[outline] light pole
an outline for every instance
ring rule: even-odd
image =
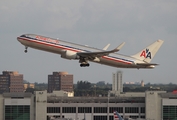
[[[85,115],[85,107],[84,110],[84,120],[86,120]]]
[[[94,85],[95,91],[95,98],[96,96],[96,85]]]
[[[110,93],[110,89],[108,92],[108,96],[107,109],[107,118],[108,116],[107,120],[109,120],[109,105]]]

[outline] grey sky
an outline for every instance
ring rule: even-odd
[[[107,82],[112,83],[112,72],[119,70],[123,70],[123,81],[137,81],[144,80],[146,84],[147,82],[155,83],[177,83],[177,62],[176,64],[177,56],[177,0],[166,1],[168,0],[146,0],[142,1],[138,0],[128,0],[124,1],[114,0],[109,1],[107,0],[53,0],[49,2],[48,0],[17,0],[13,1],[9,0],[0,0],[0,59],[0,72],[4,70],[10,70],[19,71],[19,73],[24,74],[24,79],[33,82],[47,82],[47,76],[54,71],[67,71],[71,74],[74,74],[74,81],[82,80],[86,80],[90,82],[106,81]],[[158,39],[161,39],[165,41],[163,45],[156,55],[152,62],[161,64],[152,70],[122,69],[91,63],[91,67],[83,68],[80,67],[78,61],[60,59],[60,55],[54,54],[32,49],[29,48],[27,55],[24,52],[24,47],[16,39],[17,36],[28,33],[38,34],[54,38],[58,38],[64,40],[76,43],[83,44],[99,48],[103,48],[106,44],[111,43],[110,50],[125,41],[126,43],[119,53],[129,55],[135,54],[145,47]]]

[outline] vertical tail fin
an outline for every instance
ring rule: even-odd
[[[163,43],[165,41],[161,40],[158,40],[152,44],[144,49],[138,53],[134,55],[131,56],[137,59],[141,60],[145,62],[150,63],[153,58],[154,57],[156,53],[159,49]]]
[[[115,112],[114,110],[114,120],[123,120],[123,119],[116,110]]]

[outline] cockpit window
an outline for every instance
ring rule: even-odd
[[[19,37],[26,37],[26,35],[22,35]]]

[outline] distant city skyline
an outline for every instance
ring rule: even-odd
[[[137,81],[139,80],[134,80],[136,81],[124,81],[121,83],[126,84],[139,84],[140,85],[142,81],[143,81],[144,84],[150,84],[148,83],[155,84],[164,84],[162,83],[152,83],[148,81],[147,82],[143,80],[141,80]],[[112,81],[108,82],[107,82],[103,80],[101,81],[90,82],[90,83],[95,84],[99,83],[103,83],[108,84],[106,83],[112,84]],[[25,83],[29,83],[27,82],[31,83],[35,83],[36,82],[32,82],[25,80],[27,79],[24,79]],[[38,83],[48,83],[48,81],[46,82],[39,82],[35,81]],[[170,82],[168,83],[164,83],[167,84],[171,84],[169,83],[176,84],[177,84],[177,83],[174,83]],[[60,72],[66,72],[67,74],[67,71],[57,71]],[[114,71],[116,72],[112,73],[112,75],[118,72]],[[73,84],[77,84],[77,81],[73,83]],[[112,78],[110,79],[113,79],[113,76],[111,76]],[[22,74],[24,75],[23,72]],[[74,78],[74,73],[73,76]],[[54,72],[53,70],[52,72]],[[123,72],[122,70],[121,72]],[[72,74],[71,72],[70,74]],[[79,79],[78,81],[80,81]],[[84,79],[83,81],[85,81]]]
[[[137,81],[144,80],[145,83],[173,83],[177,84],[177,73],[176,75],[177,68],[176,57],[177,46],[177,23],[176,25],[177,17],[177,1],[168,1],[164,0],[158,1],[120,1],[114,0],[110,2],[105,0],[97,1],[93,0],[59,1],[54,0],[49,2],[45,0],[32,1],[28,0],[18,0],[14,1],[7,0],[3,1],[0,1],[0,13],[1,17],[0,24],[0,40],[1,38],[0,51],[1,58],[0,65],[0,71],[8,70],[13,71],[18,71],[24,75],[24,79],[30,82],[43,82],[47,83],[47,75],[53,71],[66,71],[74,75],[74,83],[81,80],[92,82],[101,81],[108,83],[112,83],[112,73],[118,70],[120,70],[124,72],[123,82],[128,81]],[[89,68],[80,68],[78,61],[73,60],[69,61],[60,58],[60,55],[50,53],[33,49],[28,49],[28,53],[24,53],[25,47],[18,42],[16,37],[27,33],[43,35],[53,38],[57,38],[71,42],[87,45],[102,49],[106,45],[110,42],[111,46],[107,49],[109,50],[113,49],[121,43],[124,42],[126,43],[122,49],[117,53],[131,55],[135,54],[143,48],[152,43],[158,39],[164,40],[164,43],[152,61],[152,63],[156,63],[160,64],[154,69],[147,70],[141,69],[138,70],[134,69],[123,69],[96,64],[91,62]]]

